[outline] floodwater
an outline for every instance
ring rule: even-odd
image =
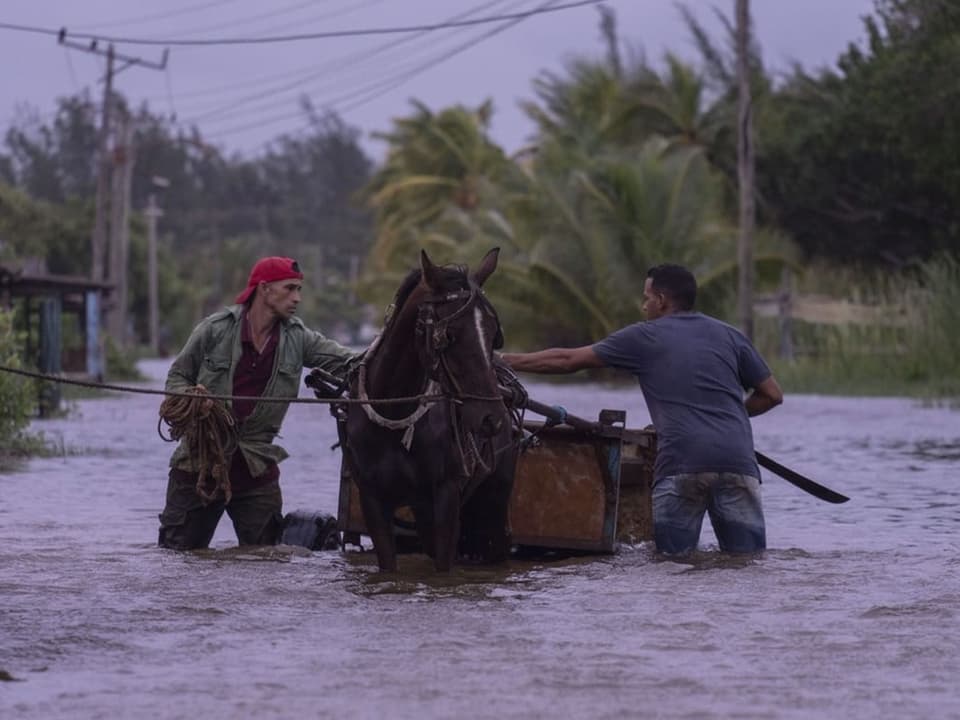
[[[0,718],[558,718],[960,718],[960,413],[904,400],[789,396],[785,405],[753,421],[758,450],[853,499],[843,506],[823,503],[766,472],[763,488],[770,550],[758,558],[720,555],[706,522],[700,553],[681,560],[658,559],[648,544],[621,548],[617,555],[549,561],[514,560],[505,568],[466,567],[438,577],[423,556],[403,556],[398,575],[380,575],[370,552],[310,552],[303,548],[238,549],[226,516],[209,551],[184,554],[156,549],[157,515],[162,505],[170,446],[156,435],[158,396],[115,395],[77,402],[68,418],[35,424],[64,449],[61,457],[31,460],[21,471],[0,477],[0,678]],[[336,512],[339,451],[331,451],[335,427],[324,405],[295,405],[285,423],[282,441],[293,456],[281,466],[286,508]],[[630,428],[649,422],[638,389],[530,383],[530,396],[592,418],[603,407],[627,409]],[[143,367],[158,387],[168,361],[147,361]]]

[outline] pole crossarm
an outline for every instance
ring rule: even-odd
[[[112,50],[113,58],[126,63],[113,73],[115,74],[133,65],[159,70],[166,69],[170,49],[165,48],[159,62],[131,56]],[[97,38],[85,43],[69,40],[66,28],[61,28],[58,37],[58,43],[67,47],[103,56],[106,56],[112,51],[100,48]]]

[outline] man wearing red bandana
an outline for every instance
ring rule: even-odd
[[[295,260],[285,257],[266,257],[254,264],[246,288],[236,297],[235,304],[200,321],[168,372],[166,390],[178,393],[200,387],[214,395],[297,398],[303,367],[316,367],[343,378],[356,354],[318,332],[309,330],[295,314],[301,298],[303,274]],[[171,457],[165,509],[160,515],[159,546],[182,550],[207,548],[224,511],[231,517],[240,545],[275,545],[282,533],[282,503],[278,463],[289,455],[274,442],[290,403],[239,400],[227,403],[236,424],[236,447],[229,458],[229,491],[213,487],[212,478],[198,478],[198,460],[183,441]]]

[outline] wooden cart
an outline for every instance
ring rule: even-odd
[[[595,429],[583,430],[563,425],[546,425],[538,422],[525,422],[525,431],[536,439],[520,454],[510,506],[510,521],[514,544],[521,547],[613,553],[618,544],[653,540],[651,493],[655,452],[655,435],[653,431],[625,428],[625,412],[618,410],[602,410]],[[341,467],[338,524],[344,543],[359,545],[361,535],[366,534],[357,488],[344,462]],[[416,540],[409,508],[400,508],[395,525],[399,546],[415,550]]]

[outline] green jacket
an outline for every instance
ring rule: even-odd
[[[180,392],[201,383],[214,395],[232,395],[234,371],[241,355],[241,321],[243,306],[233,305],[204,319],[198,324],[168,372],[165,388],[169,391]],[[264,396],[297,398],[303,367],[318,367],[340,377],[345,376],[350,363],[358,356],[335,341],[305,327],[299,317],[282,321],[272,375],[264,391]],[[257,403],[250,417],[238,424],[238,444],[251,473],[255,477],[265,471],[269,463],[277,463],[289,456],[281,446],[273,444],[289,406],[287,402]],[[172,456],[169,466],[194,473],[199,469],[182,440]]]

